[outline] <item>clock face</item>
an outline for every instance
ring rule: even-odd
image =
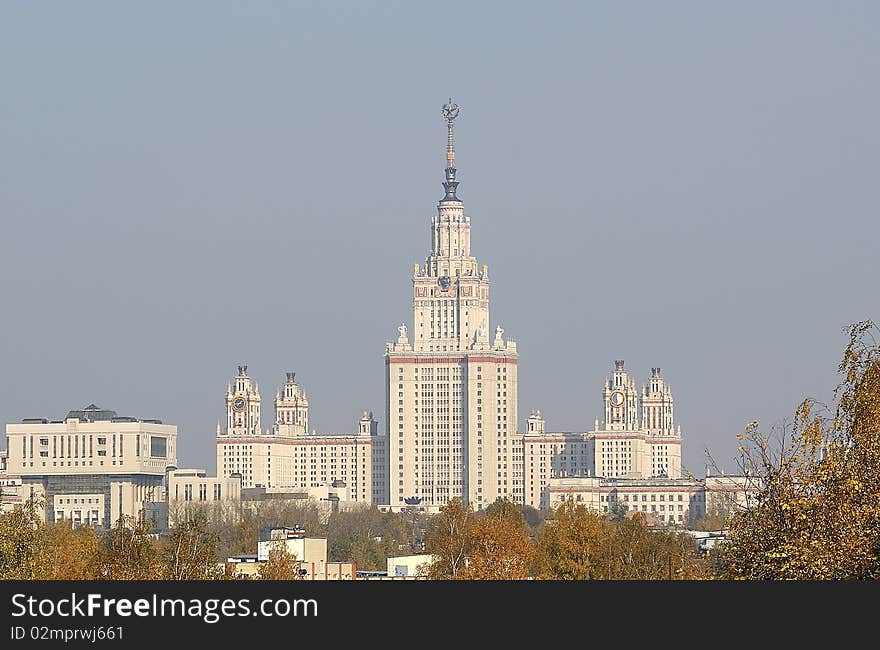
[[[442,291],[447,291],[450,285],[451,280],[449,276],[445,275],[438,278],[438,283]]]
[[[618,406],[622,405],[624,401],[624,394],[618,391],[616,391],[611,394],[610,401],[613,406]]]
[[[245,405],[245,400],[241,397],[237,397],[233,402],[233,406],[234,410],[239,411],[243,410]]]

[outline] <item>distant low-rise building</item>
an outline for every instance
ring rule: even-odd
[[[407,578],[426,577],[428,568],[435,558],[433,554],[426,553],[402,556],[388,557],[386,560],[386,574],[388,578]]]
[[[546,490],[548,505],[554,509],[568,499],[601,513],[610,513],[616,509],[631,512],[643,512],[655,518],[662,524],[683,527],[691,526],[709,513],[731,514],[737,510],[753,506],[759,487],[754,479],[742,476],[707,477],[703,479],[689,478],[670,479],[666,478],[634,479],[608,478],[582,476],[550,479]]]
[[[297,527],[278,528],[261,530],[257,556],[258,561],[268,561],[270,552],[283,548],[298,560],[305,562],[326,562],[328,555],[327,537],[307,537],[304,529]]]
[[[323,537],[309,537],[302,527],[282,527],[261,530],[256,554],[247,554],[230,557],[226,560],[226,566],[242,577],[257,577],[261,569],[268,561],[272,552],[283,549],[294,557],[300,577],[305,580],[353,580],[357,578],[357,568],[354,562],[328,562],[328,550],[327,539]]]
[[[621,510],[646,513],[667,525],[687,526],[705,513],[705,487],[700,479],[667,479],[661,478],[637,479],[586,477],[551,478],[547,489],[549,505],[555,508],[568,499],[601,513],[613,512],[616,505]]]
[[[707,554],[718,545],[726,541],[729,531],[725,530],[709,531],[704,531],[688,530],[687,533],[696,541],[699,554]]]
[[[761,489],[762,483],[758,478],[741,475],[712,475],[708,472],[704,481],[706,493],[706,512],[724,515],[743,509],[752,508],[757,502],[757,496]]]
[[[240,516],[241,498],[241,478],[235,475],[226,478],[220,477],[209,477],[205,469],[170,469],[167,474],[166,481],[168,518],[166,527],[173,527],[177,522],[189,518],[197,512],[204,512],[210,515],[212,519],[230,523],[237,522]]]

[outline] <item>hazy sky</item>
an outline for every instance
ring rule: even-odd
[[[520,425],[533,407],[541,408],[549,430],[589,430],[601,412],[600,385],[616,359],[624,359],[640,384],[659,365],[673,389],[686,467],[702,477],[707,446],[720,465],[733,472],[737,433],[753,418],[767,427],[789,415],[804,396],[830,400],[848,323],[878,315],[880,3],[704,3],[126,2],[22,3],[0,4],[0,278],[0,421],[62,416],[89,403],[179,425],[180,465],[215,469],[214,429],[224,414],[225,387],[243,362],[262,387],[265,427],[270,427],[275,388],[291,370],[309,393],[312,426],[320,432],[350,432],[365,408],[384,418],[384,345],[403,320],[411,325],[411,272],[430,252],[429,223],[442,193],[445,131],[439,108],[450,95],[462,106],[456,132],[460,195],[472,220],[472,251],[492,275],[491,321],[519,343]]]

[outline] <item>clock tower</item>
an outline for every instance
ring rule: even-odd
[[[614,371],[610,379],[606,377],[603,395],[606,431],[635,431],[639,428],[638,413],[638,395],[634,379],[630,377],[625,369],[623,360],[616,360]]]
[[[260,406],[261,400],[258,387],[247,374],[247,365],[240,365],[234,384],[227,384],[226,403],[227,423],[225,435],[236,436],[247,436],[260,435]]]

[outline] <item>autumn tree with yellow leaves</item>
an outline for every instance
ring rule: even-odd
[[[486,514],[479,518],[470,529],[470,553],[465,567],[458,577],[475,580],[509,580],[524,579],[528,577],[533,550],[528,528],[521,509],[515,504],[505,499],[500,499],[487,508]]]
[[[644,514],[639,512],[618,521],[590,509],[569,499],[561,503],[542,528],[536,543],[534,568],[536,576],[541,579],[562,580],[663,580],[700,579],[709,577],[708,569],[698,555],[694,540],[684,533],[668,530],[650,528]]]
[[[769,436],[762,434],[752,423],[741,437],[742,470],[761,481],[755,507],[736,513],[730,520],[730,536],[718,554],[721,576],[737,579],[872,579],[880,577],[880,351],[877,326],[869,320],[849,326],[849,340],[838,368],[842,378],[835,392],[836,405],[824,410],[812,400],[805,400],[797,410],[793,423]]]
[[[299,580],[303,578],[300,572],[300,564],[297,560],[294,554],[289,552],[283,540],[279,540],[272,544],[269,553],[268,561],[260,566],[257,577],[261,580]]]
[[[98,578],[100,539],[92,526],[75,526],[67,519],[46,526],[46,550],[49,569],[45,578],[53,580],[85,580]]]
[[[569,580],[589,580],[601,575],[600,554],[605,538],[604,517],[598,513],[570,500],[566,500],[557,507],[552,518],[546,521],[536,542],[535,565],[537,576],[544,579]]]
[[[161,544],[150,535],[151,525],[149,521],[123,515],[110,530],[105,533],[101,540],[97,571],[99,579],[114,580],[147,580],[162,579],[164,572]]]
[[[11,512],[0,515],[0,579],[17,580],[33,580],[46,579],[52,571],[51,557],[48,551],[48,543],[46,531],[39,512],[43,504],[34,499],[29,499],[24,503],[15,507]]]

